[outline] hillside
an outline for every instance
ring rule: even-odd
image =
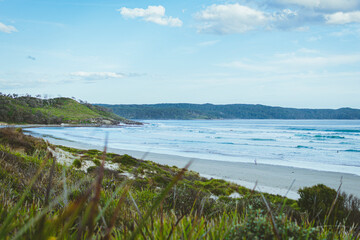
[[[332,109],[305,109],[287,108],[266,106],[262,105],[240,104],[221,105],[205,104],[180,104],[164,104],[142,105],[118,105],[98,104],[98,106],[102,106],[110,109],[115,113],[129,119],[211,119],[360,119],[360,109],[342,108],[334,110]]]
[[[84,150],[52,145],[42,139],[22,134],[22,128],[0,128],[0,239],[227,239],[231,240],[246,239],[358,239],[360,233],[356,229],[360,221],[360,200],[344,193],[339,194],[334,190],[320,184],[316,186],[299,190],[301,198],[297,201],[278,196],[260,193],[223,180],[202,178],[198,173],[173,166],[160,165],[152,162],[134,158],[128,155],[120,155],[94,150]]]
[[[42,99],[29,96],[21,97],[15,97],[8,95],[0,95],[0,122],[15,124],[59,124],[63,123],[74,124],[87,124],[110,125],[121,123],[135,123],[132,121],[128,120],[113,113],[109,109],[85,103],[81,103],[69,98],[64,98]]]

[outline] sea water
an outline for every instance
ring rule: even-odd
[[[182,156],[190,158],[199,158],[211,160],[239,162],[248,162],[256,164],[266,164],[298,167],[317,170],[349,173],[360,175],[360,120],[354,120],[151,120],[147,120],[143,126],[124,126],[113,128],[69,127],[45,127],[28,129],[32,135],[54,138],[100,146],[104,145],[105,134],[108,134],[108,146],[112,148],[150,152]]]

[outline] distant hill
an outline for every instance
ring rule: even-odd
[[[74,124],[90,124],[111,125],[121,123],[135,123],[132,121],[128,120],[113,113],[108,109],[100,106],[96,106],[86,103],[81,103],[69,98],[64,98],[42,99],[29,96],[19,97],[0,94],[0,122],[19,124],[59,124],[63,123]]]
[[[115,113],[121,116],[131,119],[213,119],[360,119],[360,109],[343,108],[337,109],[305,109],[287,108],[266,106],[262,105],[240,104],[219,105],[207,104],[188,104],[180,103],[178,104],[163,104],[141,105],[117,105],[97,104],[100,106],[110,109]]]

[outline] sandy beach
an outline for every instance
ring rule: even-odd
[[[337,189],[342,181],[341,191],[360,197],[360,176],[350,174],[333,172],[319,171],[301,168],[261,164],[218,161],[207,159],[197,159],[199,158],[190,159],[186,157],[171,155],[121,149],[108,148],[108,152],[123,154],[128,154],[137,158],[147,160],[153,161],[160,164],[165,164],[171,166],[183,167],[191,160],[193,161],[190,167],[190,169],[200,173],[203,176],[209,178],[218,178],[227,180],[249,188],[254,188],[256,182],[256,190],[274,194],[285,195],[290,198],[296,199],[300,196],[296,193],[299,188],[320,184],[324,184],[332,188]],[[102,150],[102,147],[98,147],[93,145],[50,138],[45,138],[50,142],[54,144],[83,149],[97,149]]]

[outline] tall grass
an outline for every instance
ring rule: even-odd
[[[101,165],[91,172],[86,174],[71,167],[65,168],[57,163],[55,159],[47,154],[38,152],[20,154],[12,149],[0,145],[0,170],[4,170],[1,176],[0,215],[0,239],[360,239],[360,230],[354,226],[347,226],[342,223],[329,225],[326,218],[322,224],[316,224],[307,217],[306,212],[299,212],[288,206],[284,199],[279,203],[276,197],[249,191],[245,193],[244,189],[233,189],[245,195],[240,199],[232,199],[224,196],[215,201],[208,192],[202,190],[206,186],[210,192],[214,190],[206,181],[192,185],[185,185],[189,176],[196,179],[187,169],[191,162],[181,169],[175,170],[173,175],[166,175],[156,187],[150,187],[146,184],[139,185],[139,179],[120,178],[105,169],[104,165],[108,155],[105,148],[101,156],[102,160]],[[133,173],[143,170],[145,162],[139,161],[132,169]],[[16,176],[16,171],[21,172],[31,171],[36,173],[31,177],[23,175]],[[212,182],[225,188],[225,182]],[[6,171],[15,173],[6,175]],[[26,185],[20,185],[22,180]],[[19,182],[14,185],[16,178]],[[331,214],[331,209],[326,216]]]

